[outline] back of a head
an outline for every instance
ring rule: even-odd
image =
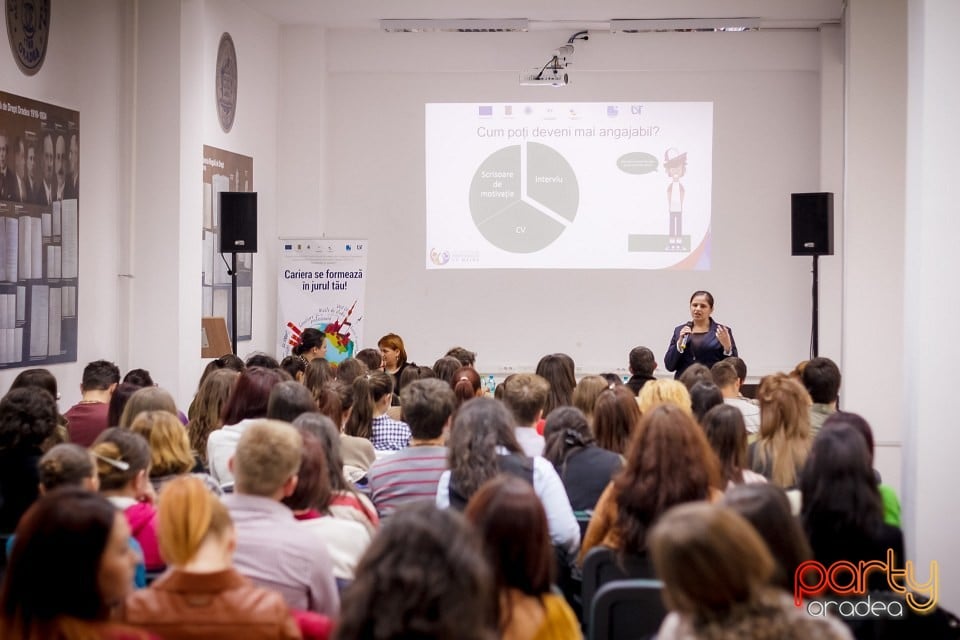
[[[270,393],[275,385],[286,379],[286,374],[280,370],[258,367],[249,367],[240,373],[223,407],[221,418],[223,425],[234,425],[245,419],[262,418],[266,416]]]
[[[398,388],[402,389],[415,381],[430,378],[436,378],[436,375],[431,367],[414,365],[411,365],[404,368],[400,376]]]
[[[548,384],[548,391],[543,410],[544,417],[548,415],[555,408],[559,406],[567,406],[571,404],[573,391],[576,385],[575,364],[572,358],[568,354],[558,353],[542,357],[536,368],[536,374],[545,380]]]
[[[457,346],[450,349],[445,355],[445,357],[451,357],[455,358],[460,362],[462,366],[466,366],[475,367],[476,353],[462,347]]]
[[[85,481],[98,477],[91,453],[77,444],[63,443],[52,447],[40,460],[38,464],[39,480],[45,491],[50,491],[62,486],[71,486],[82,487]]]
[[[233,470],[237,493],[267,497],[273,496],[298,470],[301,462],[302,438],[297,430],[288,423],[265,419],[253,421],[240,438],[233,460]]]
[[[376,403],[393,392],[393,376],[378,370],[374,370],[355,379],[353,384],[354,402],[353,408],[345,428],[345,433],[354,436],[368,438],[372,437],[372,424]]]
[[[0,449],[26,449],[39,447],[55,430],[57,418],[56,401],[46,390],[30,387],[10,390],[0,401]]]
[[[176,415],[168,411],[144,411],[139,413],[130,426],[130,431],[140,435],[149,443],[151,455],[150,477],[157,477],[187,473],[193,468],[195,464],[187,432]]]
[[[503,447],[508,453],[522,454],[522,450],[516,439],[514,431],[514,417],[499,401],[488,398],[476,398],[463,404],[455,415],[448,442],[451,477],[461,494],[468,498],[485,482],[498,472],[498,447]]]
[[[453,386],[454,382],[454,375],[463,365],[457,358],[450,356],[444,356],[436,361],[432,367],[437,377],[442,380]]]
[[[351,385],[356,378],[368,372],[369,368],[365,363],[356,358],[347,358],[340,362],[335,372],[336,379],[344,384]]]
[[[355,358],[366,365],[368,371],[379,369],[382,365],[382,355],[378,349],[370,348],[365,348],[356,353]]]
[[[656,368],[656,360],[654,354],[649,348],[642,346],[637,346],[630,351],[629,356],[629,368],[632,374],[643,376],[651,376]]]
[[[459,513],[449,510],[439,510],[432,505],[415,505],[398,511],[385,522],[356,567],[355,579],[343,594],[341,613],[336,636],[338,640],[399,640],[403,638],[430,638],[434,640],[492,640],[497,637],[496,601],[491,570],[484,556],[478,535]]]
[[[782,372],[763,377],[757,395],[760,406],[760,419],[759,438],[756,449],[756,460],[759,465],[770,469],[769,478],[781,487],[793,487],[796,483],[797,473],[805,461],[811,445],[809,408],[810,404],[809,395],[799,381]]]
[[[683,384],[689,391],[696,384],[703,381],[714,382],[709,368],[702,364],[698,363],[694,363],[687,368],[679,378],[679,382]]]
[[[456,397],[458,405],[477,396],[477,394],[481,387],[481,380],[479,375],[472,366],[465,366],[458,369],[454,374],[451,386]]]
[[[108,426],[119,426],[123,412],[131,396],[142,388],[129,383],[120,383],[116,387],[111,395],[108,405],[107,422]]]
[[[698,421],[702,421],[703,417],[709,410],[718,405],[723,404],[723,397],[719,387],[712,382],[700,381],[693,385],[690,390],[691,402],[691,406],[694,416]]]
[[[154,382],[148,370],[140,368],[130,370],[126,373],[122,380],[123,383],[132,384],[141,388],[154,386]]]
[[[560,471],[569,454],[593,444],[595,440],[585,415],[577,407],[559,407],[548,416],[545,422],[544,434],[545,442],[543,457],[549,461]]]
[[[120,371],[118,367],[111,362],[104,360],[92,361],[84,368],[82,376],[81,387],[82,391],[102,390],[106,390],[112,385],[120,383]]]
[[[291,422],[303,413],[317,411],[317,402],[309,390],[302,384],[291,380],[287,380],[276,384],[271,391],[268,401],[267,413],[266,417],[270,419]]]
[[[302,379],[306,369],[307,364],[304,359],[299,356],[293,355],[289,355],[280,360],[280,368],[288,374],[292,380],[297,380]]]
[[[729,358],[715,363],[711,369],[711,373],[715,384],[722,390],[727,389],[736,388],[739,378],[736,369],[733,364],[729,362]]]
[[[321,349],[325,343],[326,339],[325,333],[318,329],[312,327],[303,330],[300,336],[300,343],[293,347],[292,351],[295,356],[301,356],[305,353],[310,352],[313,348]]]
[[[469,500],[465,512],[467,519],[475,525],[484,543],[488,559],[493,567],[498,588],[501,592],[508,588],[517,589],[528,595],[539,596],[550,591],[553,578],[554,557],[544,508],[530,483],[510,475],[500,475],[484,484]]]
[[[671,379],[656,379],[648,382],[643,386],[637,399],[641,413],[645,415],[656,407],[662,404],[668,404],[678,407],[692,415],[691,400],[687,387],[677,380]]]
[[[194,417],[188,426],[192,448],[205,457],[208,434],[221,426],[220,418],[222,410],[239,375],[236,371],[228,369],[222,369],[213,372],[203,381],[196,396]]]
[[[146,411],[167,411],[176,416],[178,412],[175,402],[170,393],[158,387],[151,386],[139,389],[131,395],[124,408],[117,425],[128,429],[139,413]]]
[[[734,367],[740,380],[741,384],[745,383],[748,371],[746,363],[742,358],[735,356],[724,358],[723,362],[731,363]]]
[[[640,421],[641,414],[635,397],[630,389],[622,385],[612,386],[600,392],[595,402],[593,414],[593,430],[599,447],[622,454],[626,452],[628,444]]]
[[[0,609],[5,637],[31,638],[56,637],[51,625],[65,616],[88,621],[106,620],[110,603],[105,602],[99,584],[100,564],[119,513],[113,505],[100,495],[78,487],[61,487],[39,498],[24,515],[19,524],[0,595]]]
[[[349,485],[344,476],[344,463],[340,443],[340,429],[328,416],[314,412],[301,414],[292,424],[304,437],[308,435],[317,438],[325,455],[325,465],[327,472],[328,483],[332,491],[338,491],[348,489]]]
[[[109,491],[122,489],[141,472],[150,469],[151,453],[148,442],[140,435],[125,429],[113,427],[105,430],[97,437],[91,449],[96,459],[97,472],[99,477],[101,490]]]
[[[875,441],[871,427],[867,420],[860,415],[852,412],[840,411],[836,411],[828,416],[823,425],[845,424],[850,426],[857,430],[863,436],[868,448],[869,458],[869,464],[873,466],[875,450]]]
[[[255,353],[250,355],[245,362],[245,368],[259,367],[269,369],[280,369],[279,362],[273,357],[264,353]]]
[[[736,486],[724,493],[723,504],[741,515],[754,527],[766,544],[776,564],[772,579],[772,583],[787,591],[792,591],[797,567],[812,557],[812,552],[797,518],[792,515],[789,499],[781,488],[769,483],[750,483]]]
[[[25,369],[19,373],[11,384],[10,390],[21,388],[25,388],[34,387],[44,389],[56,399],[58,398],[58,389],[57,380],[49,370],[41,368]]]
[[[657,575],[664,581],[664,598],[672,609],[700,620],[722,619],[734,609],[756,599],[766,587],[774,568],[774,562],[761,537],[745,519],[729,509],[706,503],[693,503],[679,506],[669,510],[651,530],[650,549]]]
[[[436,439],[440,437],[457,404],[457,399],[454,393],[446,383],[436,378],[418,380],[404,387],[400,397],[404,418],[411,430],[413,438],[420,440]]]
[[[281,501],[292,510],[297,511],[309,509],[325,510],[330,502],[331,492],[329,476],[327,466],[327,455],[324,444],[325,440],[303,430],[299,430],[303,441],[302,458],[298,474],[298,481],[293,493]]]
[[[159,549],[164,561],[173,566],[182,566],[193,560],[204,541],[211,535],[223,539],[232,528],[232,521],[226,507],[204,484],[201,479],[191,476],[181,476],[165,484],[161,492],[157,518]]]
[[[810,360],[803,370],[801,375],[802,383],[809,393],[814,403],[827,404],[837,401],[841,380],[841,372],[834,361],[825,357],[818,357]]]
[[[546,403],[550,387],[546,379],[537,374],[514,374],[504,382],[504,391],[503,402],[513,414],[519,426],[531,426],[538,418]]]
[[[700,421],[707,439],[718,458],[720,465],[721,479],[724,485],[731,481],[738,483],[742,482],[742,470],[745,465],[747,444],[747,434],[742,412],[734,406],[722,403],[708,410]]]
[[[572,396],[572,405],[581,410],[584,414],[590,420],[593,414],[597,398],[601,392],[609,387],[609,383],[602,377],[597,375],[590,375],[582,377],[574,389]]]
[[[303,381],[303,385],[312,392],[314,393],[326,383],[334,379],[335,375],[330,363],[324,358],[315,358],[306,365]]]

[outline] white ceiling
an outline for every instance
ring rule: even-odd
[[[248,5],[283,25],[308,24],[337,29],[379,29],[379,19],[451,19],[482,18],[489,19],[526,18],[531,21],[531,30],[542,30],[580,28],[598,28],[611,19],[645,19],[732,17],[760,17],[762,28],[816,27],[821,24],[840,22],[844,0],[540,0],[524,2],[519,0],[486,0],[482,3],[469,3],[458,0],[244,0]]]

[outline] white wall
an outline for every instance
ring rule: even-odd
[[[60,405],[63,411],[79,399],[79,387],[83,364],[96,359],[119,360],[121,352],[120,333],[124,324],[120,303],[120,261],[126,241],[123,234],[126,185],[129,170],[121,155],[130,118],[124,107],[125,10],[120,0],[91,0],[83,3],[53,0],[49,46],[43,67],[36,75],[28,77],[21,73],[8,49],[0,58],[0,75],[3,91],[63,106],[80,112],[82,194],[80,201],[79,228],[80,252],[78,302],[79,326],[78,363],[49,366],[50,371],[57,377],[62,398]],[[0,391],[5,391],[21,369],[0,371]]]
[[[693,289],[710,288],[717,298],[716,318],[733,326],[740,350],[754,375],[791,368],[808,354],[810,303],[809,259],[789,256],[789,193],[821,190],[821,39],[818,33],[591,35],[590,42],[578,44],[572,85],[562,90],[518,87],[517,70],[533,64],[570,34],[558,32],[515,34],[383,34],[333,30],[326,33],[328,130],[325,229],[327,235],[367,237],[371,248],[363,346],[372,346],[380,335],[393,330],[405,337],[412,360],[429,364],[454,343],[478,350],[481,370],[531,369],[543,353],[569,352],[585,372],[626,367],[626,353],[637,344],[646,344],[662,355],[673,326],[688,319],[687,301]],[[525,271],[427,272],[424,268],[424,102],[555,100],[711,100],[715,102],[713,266],[710,272],[642,271]],[[839,288],[827,291],[821,306],[834,315],[839,307]],[[827,325],[824,343],[838,344],[836,322]],[[292,210],[313,208],[311,193],[305,192]],[[830,109],[841,110],[840,94],[832,84]]]

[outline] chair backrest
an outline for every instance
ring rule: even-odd
[[[655,635],[667,613],[661,598],[662,584],[659,580],[640,579],[616,580],[603,585],[596,593],[590,611],[588,640],[647,640]]]
[[[652,579],[656,578],[650,559],[646,554],[621,554],[617,551],[608,547],[601,546],[590,550],[584,560],[582,572],[582,609],[588,620],[592,602],[598,590],[605,584],[615,580],[634,579]]]

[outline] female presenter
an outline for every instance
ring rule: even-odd
[[[726,357],[737,356],[737,350],[731,329],[715,322],[711,317],[714,304],[714,297],[708,291],[695,291],[690,300],[690,311],[692,320],[675,328],[663,362],[669,371],[675,371],[675,378],[679,378],[686,369],[695,362],[709,367]]]

